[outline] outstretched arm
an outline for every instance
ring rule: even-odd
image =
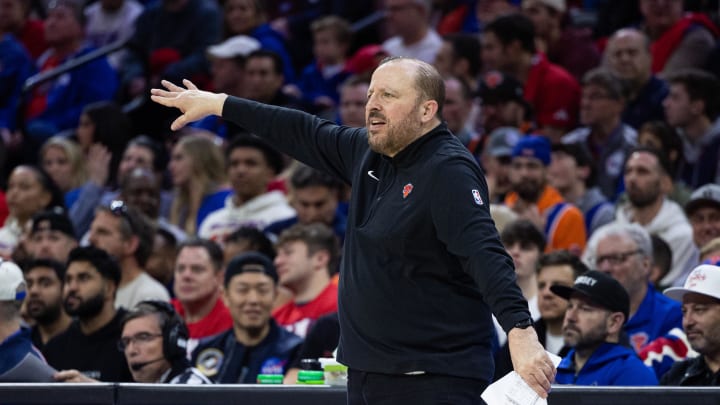
[[[183,88],[165,80],[160,83],[168,90],[158,89],[151,89],[151,99],[156,102],[164,106],[178,108],[183,114],[174,121],[171,126],[172,131],[180,129],[189,123],[199,120],[210,115],[221,116],[224,103],[228,96],[225,94],[214,93],[200,90],[189,80],[185,79],[183,83],[187,88]]]

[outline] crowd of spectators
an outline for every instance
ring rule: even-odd
[[[445,78],[444,123],[474,155],[486,175],[493,219],[510,256],[541,342],[547,350],[562,356],[556,383],[584,385],[719,385],[720,379],[720,18],[718,1],[444,0],[307,1],[231,0],[0,0],[0,257],[0,357],[9,354],[0,371],[0,381],[128,381],[174,383],[255,383],[259,375],[283,375],[285,383],[295,383],[305,357],[332,356],[338,340],[337,305],[339,263],[345,235],[350,187],[329,174],[293,161],[253,134],[218,117],[209,117],[175,133],[168,129],[178,113],[149,101],[149,88],[186,79],[205,89],[308,112],[347,126],[364,126],[367,91],[372,71],[387,56],[408,56],[432,63]],[[513,368],[502,329],[496,324],[496,379]]]

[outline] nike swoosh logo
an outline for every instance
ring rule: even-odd
[[[379,181],[379,178],[375,176],[374,171],[375,170],[370,170],[367,172],[368,176],[369,176],[377,181]]]

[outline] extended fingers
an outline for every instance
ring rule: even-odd
[[[198,89],[191,81],[187,79],[183,79],[183,83],[186,87],[187,89],[192,90],[198,90]]]
[[[185,90],[185,89],[167,80],[162,80],[161,83],[165,88],[173,92],[179,92]]]

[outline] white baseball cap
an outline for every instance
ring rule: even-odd
[[[9,301],[22,300],[25,296],[25,283],[22,270],[14,263],[9,261],[2,261],[0,264],[0,301]]]
[[[704,264],[696,267],[687,278],[683,287],[672,287],[665,290],[664,295],[676,300],[681,301],[686,293],[696,293],[706,295],[720,300],[720,267],[714,265]]]
[[[257,39],[244,35],[239,35],[229,38],[221,43],[211,46],[207,48],[207,53],[213,57],[226,59],[241,56],[247,56],[251,53],[261,48],[261,44]]]

